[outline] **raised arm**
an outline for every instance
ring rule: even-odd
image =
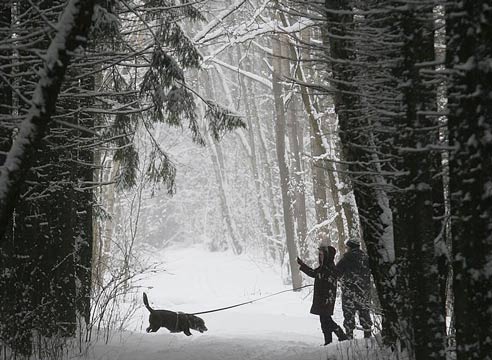
[[[316,271],[310,267],[306,264],[305,264],[298,256],[297,261],[300,266],[300,270],[310,277],[314,278],[316,275]]]

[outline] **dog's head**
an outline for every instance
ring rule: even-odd
[[[191,328],[198,331],[202,333],[208,330],[203,319],[199,317],[194,315],[190,315],[188,318],[190,326],[190,328]]]

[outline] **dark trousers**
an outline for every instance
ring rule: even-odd
[[[334,331],[338,328],[338,326],[335,321],[334,321],[330,315],[320,315],[320,319],[321,327],[323,333],[330,333]]]
[[[321,326],[324,336],[325,341],[325,345],[330,344],[332,341],[332,332],[335,333],[339,341],[342,341],[347,339],[347,337],[343,331],[338,324],[334,321],[330,315],[320,315],[320,320]]]
[[[342,308],[344,316],[344,327],[347,333],[347,335],[351,336],[355,327],[355,316],[358,311],[360,323],[362,327],[365,331],[370,331],[372,326],[372,322],[370,314],[370,309],[368,301],[361,296],[352,296],[355,294],[342,294]]]

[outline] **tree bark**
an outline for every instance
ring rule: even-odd
[[[300,82],[300,91],[302,103],[308,119],[310,132],[311,166],[311,170],[313,186],[313,193],[315,210],[316,222],[318,226],[317,232],[325,232],[329,237],[330,231],[330,225],[325,223],[328,219],[327,189],[326,178],[326,171],[320,158],[327,151],[324,146],[319,122],[315,116],[316,111],[311,94],[309,92],[308,88],[305,84],[306,82],[303,65],[298,56],[295,48],[291,44],[291,56],[297,63],[297,67],[295,75],[296,79]],[[301,33],[302,43],[310,43],[309,35],[305,30]],[[304,51],[300,47],[299,51],[304,54],[305,59],[309,57],[308,53]],[[288,25],[286,18],[283,15],[283,25],[286,26]]]
[[[492,12],[489,1],[481,0],[449,1],[446,8],[446,63],[450,73],[448,93],[448,110],[449,142],[452,149],[449,162],[451,204],[453,261],[454,309],[456,333],[456,351],[458,360],[469,360],[490,359],[492,355],[492,342],[490,337],[492,333],[492,272],[490,268],[492,253],[492,150],[490,136],[492,125],[492,103],[489,98],[492,91],[492,72],[490,66],[492,59],[492,44],[490,40],[492,32]]]
[[[400,27],[401,45],[397,45],[398,53],[393,56],[399,56],[403,59],[395,63],[393,75],[398,83],[401,94],[401,104],[396,103],[395,110],[401,114],[388,118],[389,124],[396,126],[392,144],[395,156],[394,168],[403,175],[397,176],[394,182],[399,190],[392,195],[393,220],[395,241],[399,244],[400,254],[404,263],[402,269],[406,270],[411,294],[411,301],[402,302],[405,309],[403,316],[412,323],[415,358],[438,359],[445,359],[445,315],[441,305],[437,261],[434,240],[438,235],[434,219],[434,202],[443,202],[442,185],[439,193],[434,183],[437,176],[442,173],[441,167],[435,169],[434,155],[431,150],[426,150],[438,145],[439,140],[437,115],[426,115],[437,111],[437,89],[429,77],[425,75],[424,70],[435,70],[430,66],[421,64],[432,64],[434,60],[434,26],[433,1],[428,1],[401,11],[394,10],[392,16],[394,26]]]
[[[269,247],[271,253],[275,258],[280,250],[278,244],[282,242],[281,237],[280,217],[276,195],[274,191],[274,182],[272,172],[272,161],[275,161],[274,157],[270,154],[273,146],[268,146],[260,123],[258,110],[256,102],[252,102],[251,105],[253,125],[257,132],[257,136],[259,143],[260,150],[258,153],[263,170],[264,175],[265,185],[270,212],[270,220],[273,232],[274,240]],[[248,63],[247,71],[251,71],[251,64]],[[251,87],[251,82],[249,82],[249,83]]]
[[[253,115],[249,102],[250,96],[249,86],[245,86],[245,82],[248,80],[243,76],[239,75],[239,80],[243,103],[246,115],[248,138],[251,151],[249,158],[251,164],[251,168],[256,194],[257,205],[261,224],[262,224],[262,229],[268,238],[273,235],[272,228],[268,222],[262,196],[262,192],[260,175],[257,156],[257,147],[256,145],[254,124],[252,119]],[[237,49],[238,54],[237,58],[241,60],[241,51],[239,45]]]
[[[302,150],[300,146],[299,135],[300,132],[302,138],[302,131],[298,123],[297,116],[295,94],[294,97],[291,101],[290,107],[288,110],[288,134],[290,149],[290,153],[292,157],[292,171],[293,175],[291,178],[290,187],[295,199],[294,204],[294,216],[296,224],[297,243],[301,257],[305,258],[308,250],[307,243],[307,226],[306,209],[305,186],[303,176],[303,168],[301,158]]]
[[[281,42],[277,33],[272,38],[273,60],[272,58],[273,70],[272,78],[276,120],[275,125],[277,159],[279,168],[281,187],[283,210],[283,214],[287,247],[291,272],[293,289],[302,286],[302,280],[296,259],[298,254],[295,239],[295,231],[293,215],[291,208],[292,200],[289,191],[289,171],[287,166],[285,153],[286,149],[285,141],[286,131],[286,122],[284,106],[282,98],[282,93],[281,78],[283,71],[282,66],[282,62],[279,58],[282,54]]]
[[[405,330],[401,329],[396,306],[397,293],[394,284],[394,262],[393,239],[387,238],[387,228],[392,226],[388,216],[389,209],[387,206],[383,189],[384,183],[379,174],[379,170],[375,165],[378,161],[371,152],[372,144],[372,134],[367,129],[367,124],[363,122],[360,111],[362,104],[358,96],[360,92],[354,79],[355,75],[351,62],[354,58],[353,45],[347,35],[353,27],[354,23],[350,1],[325,0],[327,26],[324,42],[329,48],[329,56],[334,60],[330,68],[333,72],[335,92],[335,110],[339,119],[340,137],[346,159],[349,163],[349,169],[362,227],[362,236],[369,255],[371,271],[374,278],[383,313],[383,339],[385,343],[394,345]]]
[[[51,120],[51,116],[54,112],[57,99],[64,77],[66,69],[70,61],[70,54],[80,46],[85,46],[87,36],[90,26],[95,0],[71,0],[66,7],[59,22],[60,26],[48,49],[43,68],[39,71],[40,77],[33,95],[31,107],[8,154],[0,176],[0,244],[1,246],[16,203],[19,197],[19,191],[29,170],[35,156],[35,150],[40,147],[41,140],[44,136]]]

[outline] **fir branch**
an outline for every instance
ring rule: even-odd
[[[164,20],[161,27],[159,35],[159,41],[173,50],[178,61],[185,68],[199,68],[202,58],[202,57],[193,43],[183,31],[179,25],[168,20]]]
[[[241,116],[228,109],[227,109],[216,103],[210,100],[204,100],[207,107],[205,114],[205,118],[209,121],[209,129],[212,135],[215,140],[219,141],[223,134],[227,131],[231,131],[238,128],[246,128],[246,123],[242,120]]]

